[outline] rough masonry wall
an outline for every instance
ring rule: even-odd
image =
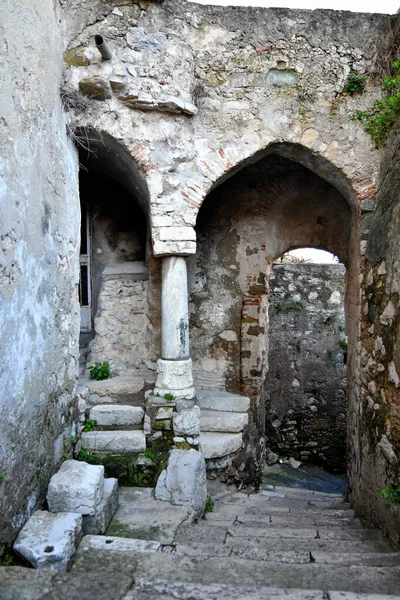
[[[18,2],[2,2],[0,9],[1,94],[0,99],[0,332],[0,470],[2,477],[0,483],[0,551],[13,540],[26,519],[43,501],[48,481],[70,443],[72,417],[71,413],[78,357],[79,311],[77,294],[79,243],[79,208],[76,152],[67,137],[59,94],[62,62],[62,52],[58,18],[52,0],[22,0]]]
[[[377,198],[377,211],[368,217],[369,231],[365,254],[362,306],[362,338],[359,382],[361,393],[358,409],[353,416],[351,429],[356,439],[355,452],[351,459],[350,483],[357,509],[369,522],[384,526],[385,531],[395,544],[400,544],[400,508],[394,504],[389,510],[378,490],[387,486],[394,488],[400,487],[400,306],[400,247],[399,242],[400,220],[400,139],[397,133],[392,139],[383,156]]]
[[[344,299],[344,287],[345,269],[343,265],[317,264],[277,264],[271,268],[269,302],[269,344],[268,369],[264,389],[264,399],[266,406],[266,445],[280,456],[290,456],[302,461],[320,465],[330,471],[346,472],[347,408],[346,381],[346,368],[347,346],[345,330]]]
[[[162,3],[127,3],[120,0],[107,4],[97,0],[74,0],[64,4],[66,24],[66,70],[64,98],[69,107],[72,125],[89,126],[113,136],[125,146],[146,173],[151,199],[150,215],[155,255],[195,253],[195,226],[198,209],[210,189],[260,152],[277,143],[298,144],[310,151],[301,158],[304,164],[336,186],[346,199],[355,200],[355,191],[363,199],[373,191],[377,170],[377,158],[363,129],[348,118],[353,109],[368,107],[381,91],[370,82],[362,95],[350,96],[343,91],[349,71],[372,74],[377,71],[376,58],[391,39],[389,16],[345,12],[200,6],[180,0],[166,0]],[[112,61],[102,61],[92,39],[96,33],[106,38],[113,53]]]

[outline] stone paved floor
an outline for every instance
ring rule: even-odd
[[[400,599],[400,554],[394,553],[375,530],[364,529],[340,493],[305,489],[307,476],[300,472],[296,475],[285,467],[269,469],[259,493],[247,494],[211,481],[208,489],[215,501],[214,510],[197,524],[185,523],[186,511],[155,500],[148,488],[122,488],[119,507],[106,536],[85,536],[82,540],[71,572],[63,575],[14,568],[0,569],[0,600],[172,600],[278,600],[282,599],[317,600]],[[19,589],[13,594],[13,577],[19,580]],[[290,486],[282,485],[282,478],[289,478]],[[327,485],[343,485],[331,480]],[[309,477],[321,477],[314,472]]]

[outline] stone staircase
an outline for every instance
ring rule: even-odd
[[[400,592],[400,554],[394,553],[376,530],[364,529],[341,495],[294,488],[269,486],[257,494],[234,493],[227,490],[215,495],[215,510],[195,525],[182,522],[182,507],[165,506],[166,511],[164,519],[162,504],[152,498],[150,489],[121,488],[120,506],[106,536],[85,536],[78,549],[71,575],[103,571],[120,582],[122,577],[131,578],[130,592],[122,591],[111,598],[129,600],[158,600],[172,598],[183,600],[240,599],[252,600],[273,599],[325,600],[398,599]]]
[[[97,423],[94,430],[82,433],[82,444],[88,451],[97,456],[112,455],[128,455],[144,451],[146,447],[146,439],[143,429],[145,415],[143,395],[142,391],[146,382],[138,376],[121,376],[101,381],[87,380],[81,381],[81,389],[87,388],[85,399],[86,418]],[[197,394],[199,405],[201,409],[201,431],[200,440],[203,454],[207,460],[225,457],[240,449],[243,442],[242,433],[248,422],[248,409],[251,402],[246,397],[225,392],[215,392],[199,390]]]

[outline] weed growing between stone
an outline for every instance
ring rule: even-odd
[[[387,504],[386,503],[387,508],[389,508],[393,505],[400,505],[400,487],[396,487],[396,488],[389,486],[378,490],[378,491],[383,497],[386,500]]]
[[[205,510],[206,513],[210,513],[213,512],[215,502],[210,495],[207,495],[206,501]]]
[[[171,393],[169,393],[169,392],[165,394],[164,397],[168,402],[171,402],[175,400],[175,396]]]
[[[97,425],[97,421],[92,419],[87,419],[89,420],[86,420],[83,427],[83,431],[85,432],[89,432],[94,430]]]
[[[356,110],[351,117],[352,120],[361,122],[366,132],[370,135],[375,148],[385,147],[390,132],[400,120],[400,61],[395,61],[392,65],[393,75],[388,77],[384,77],[381,84],[381,88],[386,95],[382,100],[376,100],[369,111]]]
[[[365,88],[367,79],[364,75],[353,73],[349,73],[344,89],[348,94],[352,95],[363,92]]]
[[[91,379],[100,380],[104,380],[110,378],[110,370],[108,360],[103,362],[96,362],[94,366],[92,365],[88,366],[88,371],[89,369]]]

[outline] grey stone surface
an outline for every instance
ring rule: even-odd
[[[200,434],[200,442],[203,453],[206,459],[222,457],[230,454],[241,448],[243,442],[241,433],[227,433],[205,432]]]
[[[141,407],[137,407],[128,405],[114,404],[104,404],[102,405],[97,405],[90,409],[90,419],[96,420],[98,426],[104,427],[109,426],[122,426],[137,425],[143,422],[144,415],[144,411]]]
[[[248,423],[248,413],[242,413],[224,412],[207,410],[203,409],[201,413],[201,417],[200,421],[201,425],[201,430],[204,432],[231,432],[233,433],[242,431]]]
[[[188,436],[199,435],[200,431],[200,409],[197,405],[190,408],[182,411],[178,413],[173,413],[173,428],[175,436]]]
[[[47,494],[47,500],[50,511],[55,513],[60,512],[74,512],[86,515],[94,515],[97,507],[103,497],[104,489],[104,467],[101,465],[90,465],[84,462],[73,460],[69,460],[64,462],[58,472],[51,478]]]
[[[227,412],[247,412],[250,406],[250,401],[247,397],[220,391],[208,391],[199,389],[197,392],[198,403],[201,408]]]
[[[206,471],[205,460],[203,454],[195,450],[171,450],[167,466],[165,470],[161,472],[155,490],[155,498],[167,502],[187,507],[189,512],[189,518],[194,521],[202,517],[204,513],[207,495],[206,482]]]
[[[82,434],[82,445],[91,452],[100,455],[118,455],[122,454],[126,455],[138,453],[146,449],[146,438],[142,431],[117,430],[111,431],[93,431]]]
[[[55,514],[44,511],[36,511],[23,527],[14,545],[13,549],[37,569],[50,569],[56,572],[66,571],[72,560],[81,537],[82,531],[82,515],[75,513],[68,513],[62,512]]]
[[[113,478],[104,478],[104,491],[103,496],[99,503],[95,508],[95,515],[83,515],[82,531],[84,535],[91,534],[104,534],[113,517],[119,506],[118,489],[118,480]]]
[[[164,544],[172,544],[175,534],[178,527],[188,516],[188,509],[183,506],[174,506],[155,499],[152,494],[152,489],[148,488],[121,487],[119,495],[119,507],[107,531],[109,535],[158,541]]]
[[[109,569],[100,569],[94,572],[82,573],[66,573],[60,574],[54,577],[50,591],[39,600],[124,600],[132,587],[133,583],[133,578],[125,573],[117,573]]]
[[[51,587],[52,580],[55,572],[49,569],[36,570],[24,567],[14,566],[12,567],[0,567],[0,587],[2,600],[38,600],[42,598]]]

